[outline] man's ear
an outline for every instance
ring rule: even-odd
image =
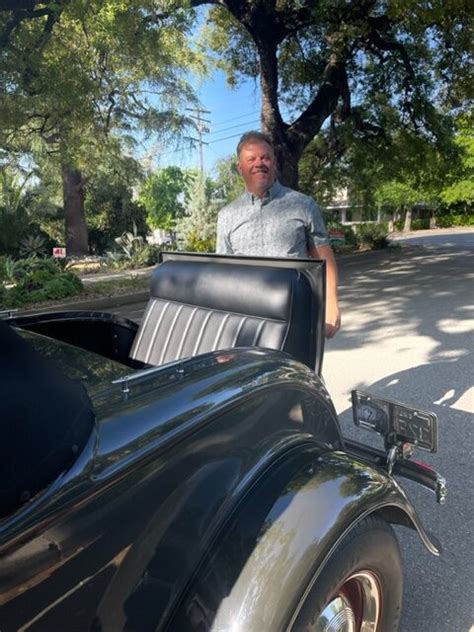
[[[240,166],[240,162],[237,162],[236,166],[237,172],[238,172],[241,177],[242,175],[241,168]]]

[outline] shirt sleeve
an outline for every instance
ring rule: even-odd
[[[312,198],[309,198],[307,213],[308,213],[307,226],[306,224],[308,245],[317,247],[325,245],[329,245],[329,238],[319,206],[315,202]]]
[[[217,231],[216,254],[233,254],[233,250],[228,237],[228,232],[224,215],[221,210],[218,215],[217,227]]]

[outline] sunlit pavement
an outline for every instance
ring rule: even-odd
[[[419,452],[418,457],[431,463],[447,478],[449,491],[448,504],[443,507],[437,506],[433,495],[415,485],[403,483],[421,516],[425,526],[441,540],[445,552],[439,560],[426,552],[415,534],[402,528],[396,528],[401,541],[406,571],[405,597],[401,632],[469,632],[473,623],[474,555],[472,521],[474,504],[473,479],[474,364],[473,357],[474,327],[474,231],[452,234],[438,243],[410,244],[397,252],[372,253],[364,258],[352,257],[340,262],[343,326],[337,337],[327,343],[323,371],[327,385],[341,418],[344,432],[354,436],[349,400],[350,390],[357,387],[436,412],[440,422],[439,452],[435,456]],[[358,432],[357,437],[362,440],[364,435]],[[373,436],[365,434],[367,441]]]

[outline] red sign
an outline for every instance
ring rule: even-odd
[[[329,230],[329,237],[331,241],[336,241],[345,242],[345,234],[342,232],[334,230]]]
[[[56,258],[66,258],[66,248],[62,247],[54,247],[53,250],[53,257]]]

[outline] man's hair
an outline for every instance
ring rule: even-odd
[[[273,151],[274,149],[273,143],[269,135],[258,131],[253,130],[243,134],[238,143],[237,148],[237,156],[239,157],[242,149],[245,144],[255,142],[264,142],[270,146]]]

